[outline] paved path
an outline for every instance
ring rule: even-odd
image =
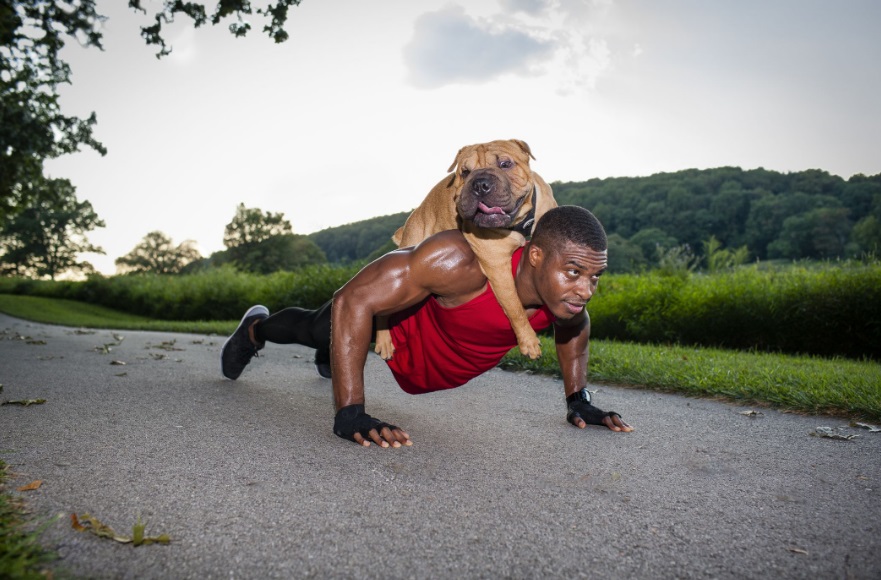
[[[42,537],[62,555],[61,565],[76,575],[99,578],[760,578],[880,578],[881,565],[881,435],[849,428],[846,421],[768,411],[755,418],[743,415],[744,407],[640,390],[600,386],[595,398],[602,407],[620,411],[638,431],[620,435],[596,427],[580,431],[564,423],[561,382],[552,379],[494,371],[453,392],[413,397],[398,390],[380,360],[371,355],[368,365],[368,410],[409,430],[416,444],[407,449],[362,449],[331,434],[330,382],[316,376],[308,348],[269,346],[236,383],[219,378],[220,337],[124,331],[124,340],[103,355],[102,346],[120,341],[108,330],[83,335],[64,328],[33,324],[0,315],[0,399],[46,398],[45,405],[0,407],[0,456],[14,469],[14,487],[39,479],[45,483],[36,491],[21,492],[38,518],[62,514]],[[149,533],[170,533],[172,545],[132,547],[74,531],[68,523],[71,512],[88,512],[124,533],[141,515]],[[861,437],[845,442],[808,436],[818,426],[838,427]]]

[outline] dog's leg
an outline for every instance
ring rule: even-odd
[[[512,273],[512,253],[525,243],[525,238],[518,233],[507,230],[495,230],[485,229],[480,231],[480,237],[469,231],[463,232],[478,258],[481,268],[492,286],[496,298],[509,320],[517,338],[519,350],[524,355],[536,360],[541,354],[540,342],[530,323],[518,296]]]
[[[374,351],[380,355],[383,360],[390,360],[393,356],[395,349],[388,326],[388,317],[378,315],[375,319],[376,326],[375,345]]]

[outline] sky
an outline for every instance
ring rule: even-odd
[[[140,37],[140,28],[151,21],[118,0],[97,0],[103,15],[104,51],[69,42],[62,54],[72,68],[72,84],[61,88],[61,105],[66,114],[98,114],[95,135],[110,151],[103,157],[89,150],[47,162],[47,174],[72,180],[80,200],[88,199],[107,226],[88,235],[107,255],[84,255],[101,273],[115,274],[114,260],[132,250],[149,231],[162,231],[177,243],[193,239],[204,256],[223,249],[223,232],[239,205],[284,214],[298,234],[413,209],[445,174],[460,146],[513,137],[528,142],[535,157],[531,167],[550,183],[730,166],[792,172],[818,168],[842,177],[881,174],[881,34],[881,2],[874,0],[489,0],[305,0],[289,12],[287,43],[277,44],[260,32],[265,21],[255,15],[248,37],[235,39],[223,25],[194,28],[183,15],[166,32],[174,52],[160,61]]]

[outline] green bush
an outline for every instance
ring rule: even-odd
[[[802,265],[768,270],[752,266],[711,274],[692,274],[684,278],[654,274],[605,276],[589,307],[593,337],[641,342],[674,343],[781,352],[877,358],[881,355],[881,264],[843,263]]]
[[[747,266],[710,274],[686,273],[665,276],[657,271],[639,275],[625,274],[603,276],[598,293],[589,304],[593,338],[623,341],[693,345],[858,358],[881,358],[881,264],[849,262],[771,267]],[[275,311],[290,305],[316,309],[357,272],[361,265],[337,266],[321,264],[294,271],[260,275],[239,272],[228,266],[180,276],[140,275],[108,277],[96,276],[81,282],[55,282],[0,278],[0,293],[22,294],[79,300],[161,320],[201,321],[238,319],[247,307],[258,302]]]
[[[229,266],[206,270],[188,275],[134,275],[107,277],[97,276],[78,282],[51,282],[15,279],[0,279],[0,293],[22,294],[78,300],[156,319],[196,321],[237,319],[250,305],[258,303],[266,305],[271,311],[294,305],[309,308],[316,308],[331,298],[334,292],[359,271],[357,266],[336,267],[323,264],[303,268],[294,272],[278,272],[267,276],[240,272]]]

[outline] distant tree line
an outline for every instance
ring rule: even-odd
[[[577,205],[590,209],[602,222],[610,235],[610,253],[615,271],[637,271],[643,267],[657,265],[672,248],[685,248],[700,259],[706,243],[713,238],[724,247],[734,249],[746,248],[751,259],[772,260],[824,259],[854,257],[877,253],[881,247],[881,174],[873,176],[856,175],[846,180],[817,169],[787,174],[763,169],[743,170],[732,166],[706,170],[695,169],[635,178],[613,178],[552,184],[557,203]]]
[[[583,206],[594,212],[608,229],[611,266],[614,272],[637,272],[649,269],[678,271],[698,269],[717,270],[753,260],[816,260],[870,256],[877,257],[881,248],[881,176],[856,175],[847,180],[816,170],[785,174],[762,169],[750,170],[729,167],[705,170],[690,170],[633,178],[613,178],[552,184],[558,203]],[[283,215],[239,205],[223,236],[226,249],[203,259],[190,240],[176,246],[163,232],[150,232],[130,253],[115,260],[120,273],[186,273],[228,265],[242,271],[265,274],[324,263],[350,264],[371,259],[395,248],[390,236],[406,221],[409,211],[383,216],[297,236]],[[0,226],[0,272],[11,276],[53,277],[66,270],[91,271],[89,264],[76,262],[76,252],[101,251],[84,237],[89,230],[104,225],[87,202],[77,202],[74,187],[64,180],[34,181],[44,184],[31,193],[28,207]]]

